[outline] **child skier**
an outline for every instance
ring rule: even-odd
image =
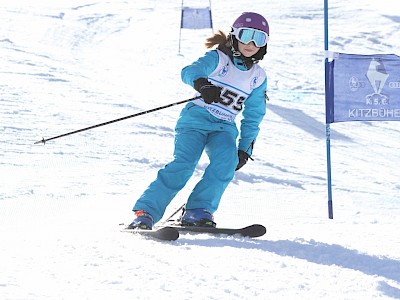
[[[239,16],[233,24],[228,37],[221,31],[206,40],[206,47],[209,49],[218,44],[216,49],[207,51],[204,56],[182,69],[181,75],[183,82],[193,87],[201,97],[188,103],[182,110],[176,126],[174,160],[158,171],[157,178],[148,187],[134,205],[133,209],[135,218],[128,228],[152,229],[153,225],[161,219],[167,207],[175,196],[185,185],[192,175],[204,149],[210,161],[201,180],[196,185],[187,200],[181,220],[183,226],[216,226],[213,215],[229,182],[233,179],[235,171],[243,167],[251,157],[255,141],[259,131],[259,125],[266,113],[266,84],[267,80],[265,72],[257,63],[264,58],[267,51],[267,43],[269,39],[269,25],[264,17],[257,13],[247,12]],[[243,115],[240,128],[240,137],[237,146],[236,142],[239,132],[234,119],[241,111]]]

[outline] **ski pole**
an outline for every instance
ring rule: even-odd
[[[70,135],[85,131],[96,128],[102,126],[117,122],[149,113],[181,104],[194,100],[201,98],[201,96],[196,96],[196,97],[180,101],[163,106],[152,109],[145,111],[140,112],[135,114],[120,118],[106,122],[95,125],[77,130],[73,131],[63,134],[46,139],[42,138],[44,139],[38,141],[33,144],[37,144],[41,143],[45,144],[48,141],[56,139]]]
[[[184,204],[183,204],[171,215],[162,223],[162,225],[166,224],[168,222],[175,221],[171,219],[182,210],[183,210],[186,204],[185,202]]]

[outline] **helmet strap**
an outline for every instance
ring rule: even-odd
[[[229,36],[230,38],[231,44],[230,42],[231,46],[231,49],[233,57],[240,57],[242,55],[240,51],[238,49],[238,43],[237,39],[232,35],[234,34],[230,34]]]

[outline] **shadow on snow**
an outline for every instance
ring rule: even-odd
[[[243,238],[223,238],[217,237],[211,240],[209,236],[204,239],[200,239],[200,236],[194,240],[185,238],[183,234],[179,240],[178,245],[193,245],[211,247],[232,247],[244,249],[258,249],[279,255],[303,259],[309,262],[329,266],[333,265],[362,272],[368,275],[372,275],[381,276],[400,283],[400,261],[386,257],[381,257],[358,252],[357,250],[348,249],[340,245],[323,243],[312,240],[306,241],[302,239],[294,240],[283,240],[273,241]],[[380,282],[380,290],[392,295],[400,298],[400,290],[384,282]]]

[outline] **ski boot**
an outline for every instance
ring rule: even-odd
[[[210,227],[216,227],[216,223],[213,220],[213,215],[208,211],[204,209],[198,208],[194,208],[196,209],[184,209],[184,211],[181,220],[181,225],[184,226],[191,226]]]
[[[133,221],[128,227],[128,229],[136,229],[134,228],[142,229],[146,229],[151,230],[153,226],[153,217],[148,213],[142,210],[136,210],[138,211],[134,211],[136,217]]]

